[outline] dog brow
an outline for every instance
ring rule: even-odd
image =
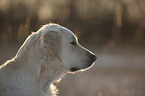
[[[73,35],[73,37],[72,35],[73,41],[78,41],[78,40],[77,36]]]

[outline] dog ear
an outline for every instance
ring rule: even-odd
[[[61,37],[59,33],[54,31],[49,31],[48,33],[43,36],[43,43],[44,41],[43,47],[47,49],[51,54],[52,55],[56,57],[61,61],[60,55],[61,53]]]

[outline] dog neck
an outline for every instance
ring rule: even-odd
[[[34,86],[32,87],[36,89],[34,90],[40,91],[45,94],[49,94],[52,93],[48,90],[51,84],[52,83],[60,78],[66,72],[66,68],[64,67],[62,63],[57,57],[53,56],[48,53],[50,55],[45,55],[47,54],[41,51],[42,50],[41,47],[38,47],[40,43],[39,41],[37,42],[33,42],[33,40],[36,41],[35,39],[37,39],[35,35],[35,34],[28,39],[31,39],[31,43],[26,42],[28,41],[27,39],[23,45],[22,45],[20,49],[16,55],[13,59],[9,61],[4,64],[5,68],[7,68],[10,70],[16,70],[14,71],[18,73],[17,74],[13,74],[15,78],[16,77],[21,78],[21,79],[17,79],[21,81],[14,81],[18,83],[15,87],[19,87],[20,84],[26,84],[24,85],[28,90],[26,91],[30,91],[34,89],[30,89],[29,86]],[[26,81],[27,83],[27,84],[22,82],[22,81]],[[24,80],[21,80],[22,78]],[[20,76],[15,76],[18,75]],[[12,77],[11,79],[13,79]]]
[[[46,53],[42,53],[38,55],[37,54],[38,53],[34,53],[37,55],[33,55],[34,56],[36,56],[32,58],[31,55],[32,54],[33,54],[31,50],[31,54],[30,55],[30,51],[29,54],[25,54],[24,55],[25,51],[22,56],[17,56],[20,58],[17,60],[22,60],[19,62],[25,62],[24,66],[27,67],[27,72],[31,73],[35,73],[33,74],[37,76],[35,77],[34,77],[41,91],[45,93],[43,94],[50,94],[53,92],[50,92],[50,88],[52,83],[61,78],[61,77],[66,70],[62,63],[58,58],[54,56],[49,53],[47,55],[47,51]],[[36,50],[35,52],[37,52]]]
[[[30,56],[27,54],[28,55],[23,54],[21,57],[20,55],[18,56],[16,55],[12,60],[8,61],[5,65],[6,67],[4,68],[8,68],[12,70],[16,70],[17,72],[18,73],[12,75],[22,74],[18,77],[23,76],[23,77],[24,80],[21,81],[26,81],[27,83],[28,84],[23,85],[28,87],[31,86],[35,86],[33,87],[38,88],[34,90],[38,90],[44,93],[45,94],[49,94],[53,93],[53,88],[51,91],[50,88],[51,87],[53,82],[57,82],[57,80],[61,78],[66,71],[65,67],[63,65],[60,60],[53,56],[47,55],[41,57],[41,60],[40,58],[38,59],[32,58],[30,60]],[[18,84],[18,86],[14,86],[19,88],[19,81],[16,81]],[[25,80],[25,79],[26,78],[30,80],[28,81]],[[20,81],[20,84],[24,84]],[[28,75],[23,75],[26,74]],[[16,75],[15,77],[17,77]]]
[[[44,93],[48,93],[47,92],[51,85],[51,83],[55,82],[59,82],[57,81],[60,80],[61,76],[62,77],[66,70],[63,65],[64,64],[61,64],[60,60],[55,57],[49,56],[52,58],[50,58],[46,56],[42,59],[41,64],[41,68],[39,77],[40,79],[40,83],[41,89],[42,89]]]

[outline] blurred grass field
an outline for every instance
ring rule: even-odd
[[[5,61],[14,57],[17,51],[22,44],[26,38],[32,31],[36,31],[43,25],[51,22],[60,24],[72,30],[79,38],[80,43],[84,46],[96,53],[98,58],[95,64],[91,69],[84,72],[80,72],[73,75],[69,74],[63,78],[61,82],[57,84],[57,85],[61,93],[57,96],[145,96],[145,32],[145,0],[82,0],[28,0],[0,0],[0,64],[4,63]]]
[[[129,68],[123,67],[118,68],[112,67],[107,68],[105,67],[100,67],[94,66],[92,69],[87,71],[88,72],[79,73],[75,75],[70,75],[65,77],[59,85],[60,93],[60,95],[58,96],[144,96],[145,94],[144,90],[145,88],[145,82],[144,84],[145,79],[144,74],[145,76],[145,72],[144,68],[137,68],[127,67]]]

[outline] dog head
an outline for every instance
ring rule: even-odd
[[[83,70],[89,68],[93,65],[93,64],[96,59],[96,58],[95,54],[80,45],[77,38],[73,32],[66,28],[56,24],[49,24],[44,26],[43,26],[40,30],[42,34],[42,39],[43,43],[42,45],[46,50],[47,51],[52,55],[50,56],[56,57],[67,70],[65,71],[71,72],[75,72],[79,70]]]

